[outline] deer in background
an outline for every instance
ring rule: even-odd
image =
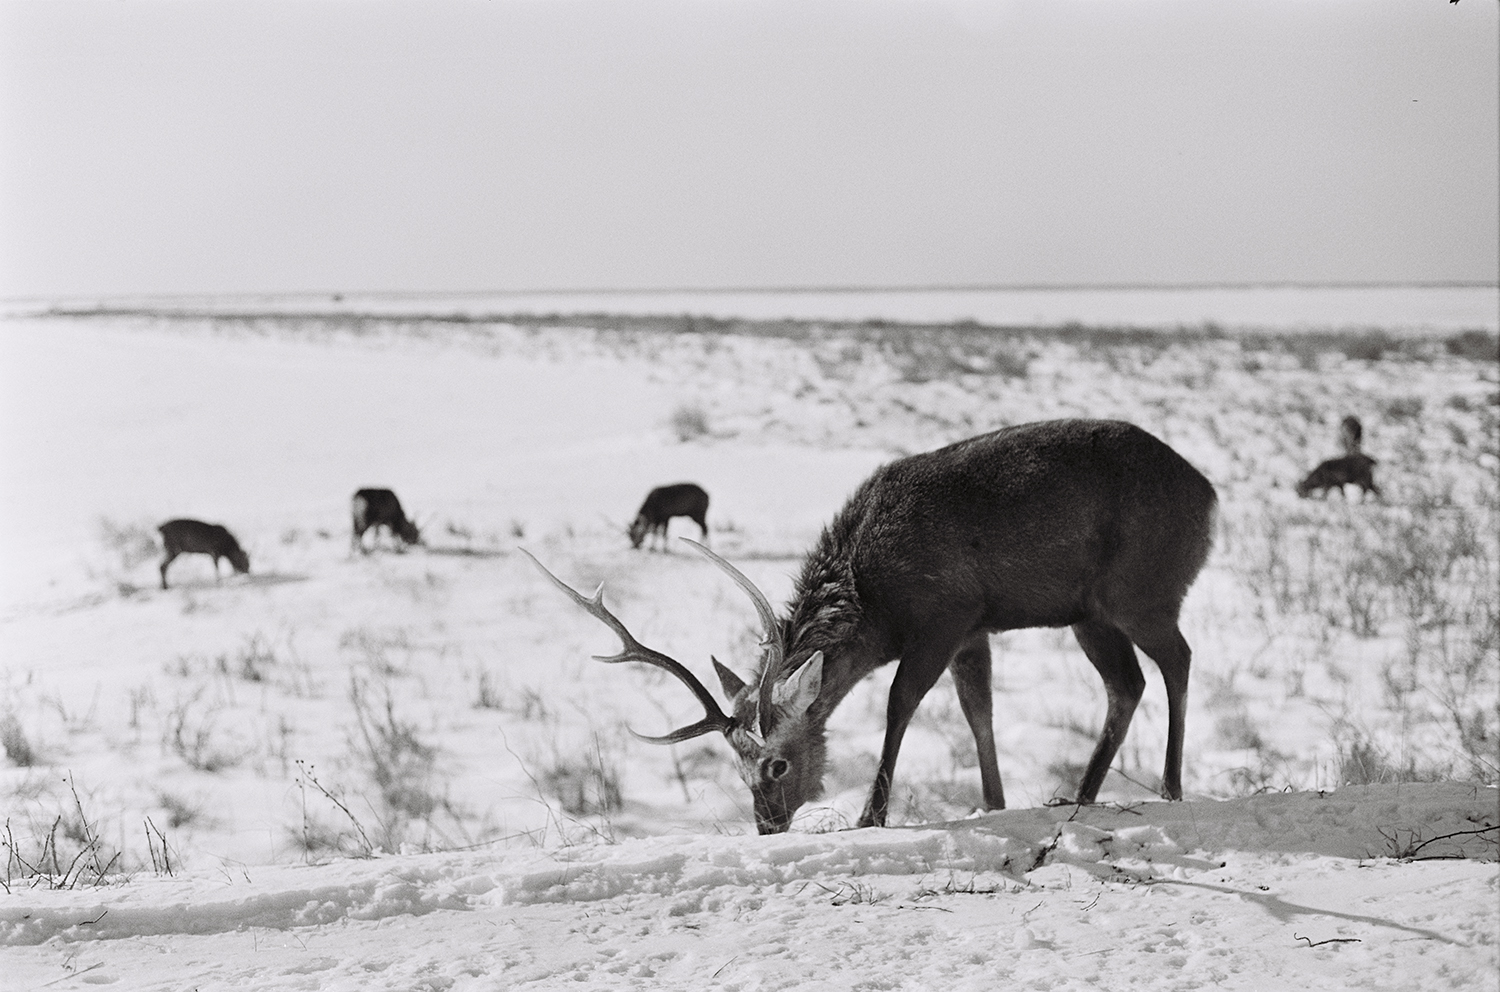
[[[1347,499],[1346,485],[1353,484],[1361,488],[1361,498],[1372,493],[1378,498],[1381,494],[1373,478],[1373,467],[1379,462],[1361,452],[1362,436],[1362,425],[1355,416],[1345,416],[1340,424],[1339,433],[1340,444],[1346,452],[1344,456],[1322,462],[1297,484],[1296,491],[1299,497],[1307,498],[1316,489],[1325,500],[1329,490],[1335,488]]]
[[[375,530],[375,541],[379,538],[379,527],[384,526],[393,536],[408,545],[421,543],[421,535],[417,525],[406,516],[398,498],[391,489],[377,488],[364,488],[357,491],[351,499],[352,531],[351,547],[365,554],[366,550],[362,539],[366,530]]]
[[[160,566],[161,589],[168,589],[167,568],[180,554],[199,553],[212,555],[216,582],[219,577],[219,558],[227,559],[235,573],[244,574],[249,572],[249,559],[232,533],[221,525],[207,523],[193,519],[173,519],[159,526],[166,557]]]
[[[779,619],[755,584],[722,558],[697,544],[753,601],[764,631],[762,664],[748,682],[712,659],[731,710],[726,714],[701,682],[677,661],[640,644],[604,605],[602,587],[587,599],[536,563],[558,588],[615,632],[624,648],[601,662],[641,662],[663,669],[684,683],[705,708],[705,718],[647,742],[669,744],[720,731],[735,751],[760,834],[785,832],[798,808],[822,794],[828,717],[856,684],[877,668],[897,658],[880,764],[858,825],[885,825],[901,741],[918,704],[945,669],[952,673],[963,712],[976,741],[985,805],[992,810],[1005,807],[992,726],[990,631],[1069,626],[1105,684],[1108,700],[1105,725],[1077,790],[1078,803],[1094,802],[1145,688],[1134,644],[1157,663],[1166,685],[1169,721],[1162,792],[1179,800],[1190,652],[1178,626],[1181,603],[1209,554],[1217,499],[1210,482],[1166,444],[1131,424],[1110,421],[1066,420],[1016,426],[884,465],[857,489],[805,559],[787,613]]]
[[[639,548],[648,535],[659,536],[663,551],[667,546],[667,531],[670,518],[682,516],[692,519],[700,528],[702,541],[707,541],[708,534],[706,519],[709,497],[705,490],[693,483],[679,483],[652,489],[638,512],[628,531],[633,548]]]

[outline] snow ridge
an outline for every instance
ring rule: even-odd
[[[51,939],[104,940],[173,934],[202,935],[259,927],[282,930],[346,920],[372,921],[395,917],[556,903],[588,903],[624,897],[666,899],[662,912],[669,917],[719,910],[734,900],[813,885],[834,889],[879,876],[966,876],[988,886],[1022,883],[1044,866],[1075,865],[1099,879],[1132,882],[1183,880],[1222,867],[1226,853],[1249,852],[1366,860],[1400,854],[1396,847],[1439,838],[1421,852],[1430,857],[1495,859],[1500,822],[1500,794],[1493,788],[1437,783],[1346,788],[1335,793],[1270,795],[1233,800],[1005,811],[946,825],[763,837],[662,837],[528,854],[477,851],[384,857],[311,866],[275,866],[243,870],[243,883],[204,873],[174,878],[137,878],[128,884],[65,892],[18,889],[0,903],[0,945],[35,945]]]

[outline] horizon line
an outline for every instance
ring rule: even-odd
[[[1288,280],[1132,282],[1062,282],[863,285],[857,284],[797,285],[617,287],[454,290],[245,290],[227,291],[90,293],[0,297],[0,304],[31,303],[85,298],[118,300],[171,298],[179,299],[275,297],[377,297],[398,298],[443,297],[722,295],[736,294],[773,295],[1019,292],[1142,291],[1191,291],[1281,289],[1500,289],[1500,281],[1455,280]]]

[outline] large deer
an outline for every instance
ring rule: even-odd
[[[1170,447],[1134,425],[1113,421],[1063,420],[1012,427],[884,465],[858,488],[806,558],[786,615],[779,619],[754,584],[722,558],[694,544],[751,597],[763,627],[764,659],[748,684],[713,658],[720,684],[732,703],[725,714],[704,685],[678,662],[639,643],[604,606],[602,587],[587,599],[542,568],[552,583],[619,635],[625,649],[601,662],[643,662],[671,672],[695,694],[707,713],[702,720],[647,741],[669,745],[717,730],[727,736],[751,793],[759,833],[784,832],[798,808],[821,794],[825,760],[825,724],[841,700],[872,670],[898,658],[879,769],[858,825],[884,825],[901,741],[917,705],[945,669],[952,671],[961,707],[976,740],[985,805],[1005,808],[993,737],[989,632],[1021,628],[1069,626],[1105,684],[1108,702],[1104,727],[1077,791],[1078,803],[1094,802],[1143,692],[1144,680],[1132,643],[1156,661],[1165,682],[1169,722],[1162,792],[1179,800],[1190,650],[1178,627],[1180,606],[1209,553],[1216,499],[1212,485]]]

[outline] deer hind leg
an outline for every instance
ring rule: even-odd
[[[1131,631],[1131,638],[1157,665],[1163,677],[1167,696],[1169,717],[1168,735],[1161,793],[1168,799],[1180,800],[1182,796],[1181,773],[1188,683],[1191,664],[1191,651],[1174,619],[1148,628]]]
[[[901,658],[888,701],[887,722],[879,768],[869,797],[857,826],[885,826],[895,766],[904,734],[919,703],[935,683],[956,652],[951,642],[937,648],[921,644]]]
[[[1144,691],[1144,678],[1129,638],[1117,628],[1105,622],[1090,620],[1073,625],[1072,629],[1078,642],[1104,682],[1108,701],[1105,723],[1078,790],[1078,803],[1094,803],[1116,753],[1123,742],[1135,710]]]
[[[178,554],[177,550],[168,549],[164,560],[161,564],[159,569],[161,577],[161,588],[164,590],[168,589],[167,572],[168,566],[174,561]]]
[[[1005,804],[993,730],[991,682],[991,655],[988,634],[979,632],[962,645],[949,666],[957,691],[962,711],[974,736],[980,771],[985,807],[991,810],[1005,809]]]

